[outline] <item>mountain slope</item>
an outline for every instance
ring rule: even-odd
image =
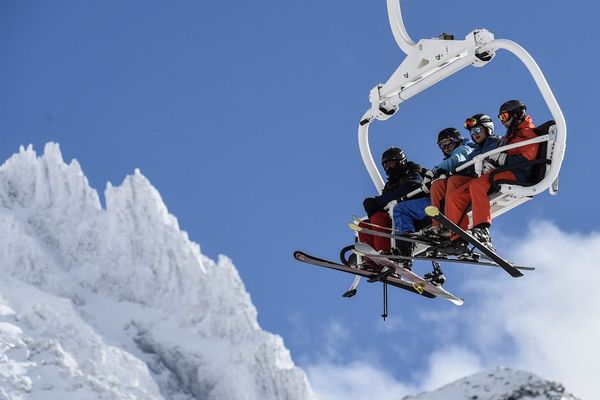
[[[412,396],[403,397],[403,400],[458,400],[462,399],[469,400],[578,400],[574,396],[566,392],[564,387],[558,383],[545,380],[531,373],[505,368],[498,368],[494,370],[485,371],[466,377],[442,387],[434,391]]]
[[[102,209],[97,192],[90,187],[77,161],[65,165],[57,143],[45,145],[43,156],[38,157],[31,147],[23,148],[0,167],[0,349],[0,398],[11,399],[255,399],[307,399],[313,397],[304,373],[295,366],[280,337],[261,330],[257,322],[257,313],[233,264],[224,256],[215,262],[201,254],[199,246],[188,239],[164,204],[158,192],[138,170],[117,187],[108,186],[105,192],[106,209]]]

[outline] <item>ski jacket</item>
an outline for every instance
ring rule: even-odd
[[[446,156],[442,162],[441,162],[432,169],[434,176],[438,170],[451,171],[457,167],[460,163],[466,162],[467,158],[471,152],[475,149],[476,145],[474,143],[464,139],[461,145],[455,148],[450,155]]]
[[[503,137],[500,146],[516,143],[538,137],[534,130],[535,126],[529,114],[523,121],[514,128],[508,130],[507,135]],[[535,160],[537,157],[539,143],[535,143],[528,145],[511,149],[506,152],[507,156],[505,161],[502,167],[507,167],[528,161]],[[519,181],[525,181],[529,179],[532,170],[532,166],[511,169]]]
[[[457,167],[471,160],[477,156],[481,154],[485,153],[499,147],[501,140],[501,138],[495,135],[489,135],[483,143],[479,144],[475,142],[475,147],[472,152],[469,153],[465,161],[460,163]],[[457,173],[457,175],[476,177],[475,169],[474,166],[471,166]]]
[[[386,206],[391,201],[398,200],[403,196],[418,188],[420,188],[423,180],[421,173],[422,167],[418,164],[408,161],[405,167],[391,172],[384,187],[381,195],[375,197],[377,204],[382,208]],[[413,197],[416,198],[423,197],[424,195]]]

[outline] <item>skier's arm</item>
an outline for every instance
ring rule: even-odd
[[[420,167],[417,169],[411,169],[407,177],[404,182],[400,185],[389,191],[385,191],[379,196],[375,197],[376,201],[382,208],[386,206],[390,201],[396,200],[418,188],[420,188],[423,179],[420,173]]]
[[[434,173],[439,169],[447,171],[451,171],[461,164],[467,161],[467,158],[473,150],[473,148],[463,145],[462,145],[453,152],[451,156],[445,159],[432,169]]]

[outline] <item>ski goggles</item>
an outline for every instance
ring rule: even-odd
[[[448,138],[444,138],[438,141],[438,146],[442,149],[449,146],[454,143],[454,139],[449,137]]]
[[[498,115],[499,120],[503,123],[508,122],[506,121],[510,120],[511,116],[508,112],[503,112],[499,114]]]
[[[387,171],[391,168],[395,167],[399,162],[398,160],[394,159],[390,160],[388,160],[382,163],[382,165],[385,171]]]
[[[467,118],[465,121],[464,126],[466,129],[470,129],[474,126],[478,124],[478,120],[474,118]]]
[[[473,135],[477,135],[481,134],[484,130],[485,128],[481,126],[477,126],[470,129],[470,133]]]

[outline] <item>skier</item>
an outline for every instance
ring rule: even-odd
[[[473,150],[462,160],[446,171],[451,172],[457,167],[471,160],[476,156],[497,148],[500,142],[500,137],[496,136],[494,132],[494,125],[491,117],[485,114],[475,114],[465,120],[464,127],[469,131],[471,135]],[[431,195],[431,203],[441,211],[444,212],[445,201],[447,194],[452,192],[464,184],[476,177],[475,168],[470,167],[449,177],[447,172],[442,173],[432,182],[430,191]],[[418,233],[435,239],[450,240],[452,232],[440,225],[437,221],[433,221],[432,225]]]
[[[426,195],[429,191],[432,180],[439,178],[455,168],[459,163],[464,162],[469,154],[473,151],[474,147],[468,140],[463,138],[459,131],[456,128],[450,127],[442,130],[438,133],[437,142],[444,156],[444,160],[431,169],[426,171],[421,187],[423,191],[423,194],[398,203],[394,208],[393,213],[396,231],[402,233],[415,232],[415,227],[420,221],[424,221],[430,222],[423,209],[432,204],[430,197]],[[412,256],[415,244],[407,241],[396,240],[396,247],[400,255]],[[446,280],[441,273],[441,269],[429,274],[425,274],[425,279],[441,284]],[[412,263],[409,261],[404,264],[404,268],[411,269]]]
[[[468,228],[467,208],[471,203],[473,219],[472,227],[468,232],[484,245],[493,250],[489,229],[491,222],[491,210],[487,195],[491,186],[490,175],[493,170],[500,167],[509,167],[529,160],[533,160],[537,157],[538,143],[519,147],[488,157],[484,163],[482,175],[467,182],[446,195],[445,215],[452,221],[464,229]],[[503,125],[507,128],[507,134],[501,139],[499,146],[509,145],[537,137],[534,131],[535,126],[531,118],[526,112],[526,107],[520,100],[509,100],[501,105],[498,116]],[[518,167],[511,170],[505,170],[496,174],[493,179],[507,181],[527,180],[531,172],[531,167]],[[468,251],[467,243],[456,235],[453,235],[451,244],[446,248],[438,250],[447,254],[463,254]],[[477,129],[477,125],[473,125],[471,132]]]
[[[382,166],[387,176],[387,181],[384,187],[381,195],[374,197],[369,197],[364,200],[363,205],[369,219],[358,224],[363,228],[386,232],[391,228],[391,220],[387,211],[384,209],[388,203],[394,200],[398,200],[405,195],[421,186],[423,179],[420,173],[421,167],[417,164],[407,160],[405,153],[400,149],[396,147],[391,147],[383,152],[381,159]],[[381,253],[391,254],[391,242],[389,238],[372,235],[360,232],[359,235],[359,241],[366,243]],[[384,227],[389,229],[379,228]]]

